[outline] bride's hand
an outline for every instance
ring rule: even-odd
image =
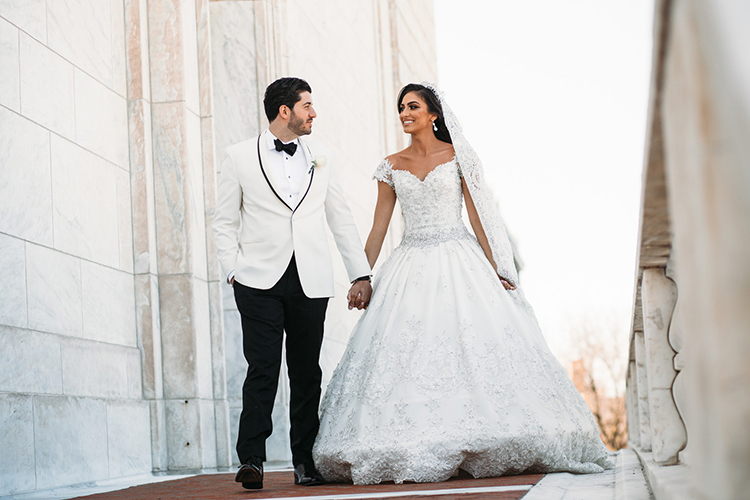
[[[505,290],[514,290],[517,288],[505,279],[501,277],[500,278],[501,284],[502,284]]]
[[[347,295],[348,307],[350,310],[355,308],[359,310],[366,309],[369,304],[372,291],[370,281],[358,281],[353,283]]]

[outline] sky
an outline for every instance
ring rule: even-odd
[[[435,0],[439,86],[461,123],[466,136],[482,159],[487,177],[499,201],[503,217],[524,264],[520,279],[525,295],[534,308],[546,338],[554,353],[565,363],[576,359],[575,332],[581,325],[590,324],[627,345],[633,297],[645,132],[651,64],[653,0],[461,0]]]

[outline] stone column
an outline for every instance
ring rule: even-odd
[[[636,447],[640,449],[640,437],[638,396],[637,387],[637,367],[635,357],[635,353],[631,351],[631,358],[629,361],[629,365],[626,388],[626,403],[628,434],[628,443],[630,448]]]
[[[144,399],[150,402],[152,449],[152,466],[154,470],[167,470],[165,414],[161,358],[161,340],[155,222],[154,181],[152,142],[148,42],[148,14],[145,0],[127,0],[125,4],[126,10],[126,32],[130,179],[132,203],[133,253],[135,280],[136,327],[142,362],[142,387]]]
[[[213,158],[210,117],[210,102],[204,98],[211,88],[201,81],[201,66],[205,66],[206,40],[198,37],[198,14],[205,16],[205,5],[194,0],[148,0],[150,77],[153,136],[153,157],[156,241],[161,336],[162,378],[166,431],[167,469],[197,469],[217,466],[217,423],[214,402],[214,377],[221,379],[221,369],[217,375],[212,369],[212,330],[207,253],[206,210],[204,199],[204,158]],[[204,56],[199,64],[199,41]],[[212,196],[213,185],[209,185],[208,195]],[[207,30],[205,18],[201,24]]]
[[[646,354],[644,336],[643,331],[636,331],[634,335],[636,372],[636,379],[638,402],[638,414],[639,444],[642,451],[651,451],[650,408],[648,394],[648,376],[646,364]]]
[[[211,57],[210,13],[209,0],[196,0],[200,96],[200,109],[205,215],[207,270],[210,316],[211,358],[216,436],[216,454],[217,466],[228,467],[232,464],[232,452],[229,439],[230,429],[229,408],[227,397],[224,328],[221,284],[223,280],[212,233],[212,227],[215,210],[216,190],[217,176],[216,178]]]
[[[685,446],[686,436],[685,428],[675,405],[672,393],[672,387],[676,374],[674,367],[674,351],[669,343],[669,329],[677,297],[677,288],[673,281],[666,277],[664,268],[649,268],[643,270],[642,299],[645,346],[648,375],[648,394],[650,410],[651,444],[654,461],[660,465],[672,465],[678,463],[678,452]]]
[[[690,465],[689,455],[690,441],[687,435],[687,430],[691,428],[688,402],[691,391],[684,373],[686,354],[684,350],[685,346],[684,329],[684,317],[682,313],[682,301],[678,298],[673,312],[668,335],[669,344],[674,351],[673,367],[676,373],[672,387],[672,392],[674,403],[681,420],[686,436],[678,456],[678,460],[680,464]],[[679,283],[676,275],[675,262],[675,251],[673,250],[665,269],[665,276],[675,283]]]

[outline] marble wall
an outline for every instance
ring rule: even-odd
[[[211,2],[215,136],[216,150],[220,156],[227,146],[256,135],[267,126],[262,107],[263,92],[269,83],[282,76],[298,76],[310,82],[317,114],[312,139],[333,149],[350,205],[364,243],[370,228],[378,188],[371,177],[381,159],[404,146],[406,140],[398,122],[395,99],[401,87],[410,82],[435,81],[437,76],[433,8],[430,0],[371,0],[364,2],[331,1],[311,3],[303,0],[265,1],[223,1]],[[326,384],[342,354],[350,333],[360,314],[347,309],[344,298],[349,285],[345,270],[329,234],[335,268],[336,296],[329,305],[321,361]],[[222,283],[226,349],[227,395],[230,406],[232,443],[235,442],[241,404],[241,388],[247,366],[243,357],[240,322],[230,286]],[[278,462],[291,460],[288,438],[288,381],[283,367],[274,413],[274,432],[268,442],[268,460]],[[401,238],[400,220],[397,214],[380,258],[381,263]]]
[[[142,398],[141,354],[136,328],[135,295],[127,108],[124,4],[122,0],[94,2],[71,0],[60,2],[10,0],[0,3],[0,285],[0,450],[0,495],[151,471],[150,407]]]
[[[4,0],[0,5],[0,424],[0,496],[157,471],[218,468],[231,466],[245,367],[237,312],[216,260],[212,232],[217,161],[226,146],[256,134],[266,126],[261,104],[264,87],[278,76],[296,74],[310,81],[319,115],[314,138],[336,150],[343,180],[363,241],[368,232],[377,190],[370,176],[381,158],[404,145],[395,110],[395,94],[405,82],[436,79],[432,2],[428,0],[369,0],[365,2],[282,0],[225,1],[193,0]],[[359,313],[347,311],[343,298],[348,285],[341,260],[336,258],[337,297],[330,306],[322,361],[326,379],[330,376]],[[269,443],[269,459],[282,462],[289,459],[286,380],[282,379],[274,420],[278,426]],[[385,254],[401,238],[397,218],[387,241]]]

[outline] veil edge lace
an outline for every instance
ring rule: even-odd
[[[430,89],[437,97],[442,107],[443,117],[454,147],[456,158],[467,186],[489,244],[496,267],[497,274],[515,286],[518,284],[518,275],[515,265],[512,247],[503,219],[500,215],[498,203],[486,181],[481,161],[473,148],[464,136],[459,121],[446,101],[443,92],[438,89],[434,83],[424,81],[420,84]]]

